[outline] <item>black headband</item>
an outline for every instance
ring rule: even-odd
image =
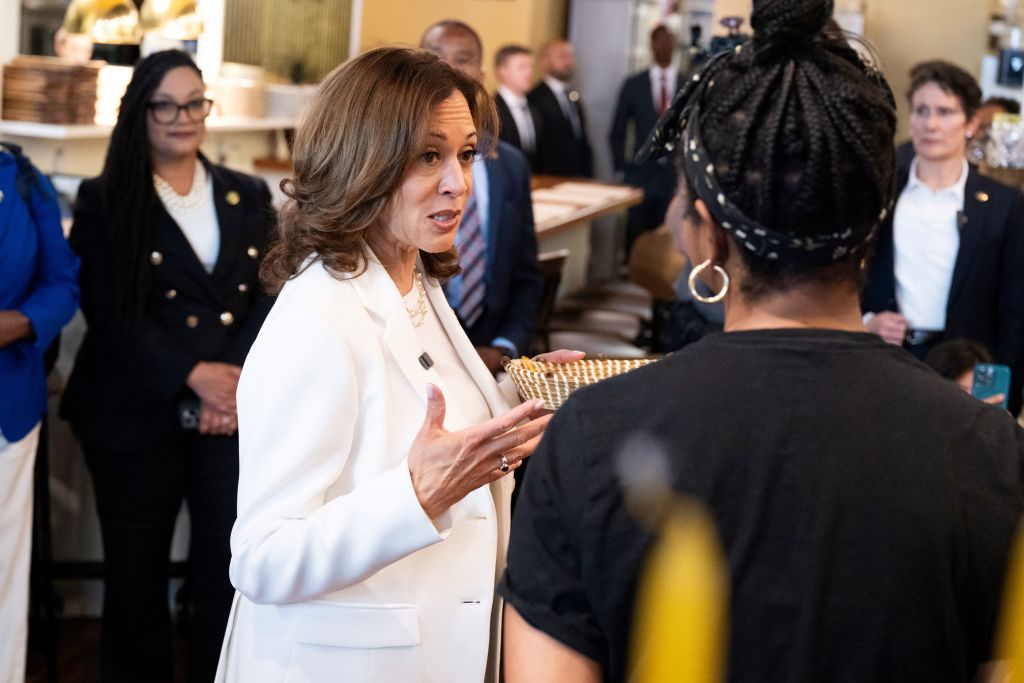
[[[714,164],[703,144],[700,127],[700,102],[705,92],[714,86],[714,74],[719,66],[743,50],[741,45],[734,51],[721,53],[713,58],[686,83],[657,123],[651,135],[635,157],[638,162],[657,159],[673,152],[682,144],[683,170],[697,197],[703,201],[716,223],[729,233],[740,246],[760,258],[807,265],[823,265],[840,260],[869,241],[874,233],[874,225],[851,226],[840,231],[826,234],[804,235],[770,229],[748,217],[727,196],[721,188],[715,173]],[[884,209],[878,220],[884,219],[886,213]]]

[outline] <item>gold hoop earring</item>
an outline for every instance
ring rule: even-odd
[[[720,266],[716,264],[712,266],[710,258],[693,269],[690,274],[688,280],[688,287],[691,294],[697,301],[707,304],[719,303],[727,294],[730,284],[730,278],[727,272]],[[716,273],[723,279],[723,285],[719,292],[710,297],[706,297],[700,294],[697,289],[697,277],[710,265]]]

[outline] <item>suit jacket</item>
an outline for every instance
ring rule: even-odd
[[[412,487],[407,456],[425,415],[427,383],[437,385],[446,396],[445,378],[417,362],[422,350],[399,293],[381,263],[371,258],[362,275],[336,278],[315,262],[285,285],[247,359],[238,388],[240,467],[237,522],[232,533],[230,577],[238,592],[228,626],[217,681],[239,683],[327,680],[480,683],[487,670],[489,635],[495,627],[494,581],[503,569],[508,534],[511,476],[474,490],[434,522],[425,515]],[[423,277],[427,295],[457,353],[495,416],[508,411],[508,404],[462,330],[436,281]],[[445,424],[450,431],[469,427],[454,401],[448,400]]]
[[[489,346],[496,337],[504,337],[513,342],[519,351],[525,352],[529,347],[543,283],[537,255],[537,243],[530,192],[530,174],[524,157],[518,150],[500,141],[495,154],[486,158],[489,204],[485,312],[465,331],[475,346]]]
[[[655,104],[652,98],[652,87],[649,68],[628,77],[624,82],[619,93],[613,122],[609,135],[614,167],[615,171],[622,171],[634,164],[632,160],[635,153],[646,140],[656,124],[658,117]],[[633,146],[627,150],[627,134],[630,122],[633,127]],[[677,72],[675,93],[683,88],[683,76]]]
[[[30,320],[35,336],[0,348],[0,434],[10,443],[21,440],[40,420],[46,411],[47,399],[43,354],[78,308],[78,277],[79,262],[64,238],[56,195],[48,180],[29,165],[19,169],[19,160],[13,155],[0,151],[0,310],[18,310]],[[18,187],[20,173],[32,174],[39,184],[28,193],[29,203],[25,202]],[[23,156],[20,163],[28,163]]]
[[[528,108],[535,132],[534,149],[530,150],[524,150],[519,131],[508,104],[500,93],[495,93],[494,99],[500,125],[500,140],[517,149],[526,157],[531,170],[536,171],[537,153],[536,145],[539,137],[540,121],[533,107],[528,103]]]
[[[593,173],[591,148],[587,136],[586,122],[583,108],[579,100],[571,103],[579,117],[582,134],[580,138],[576,137],[571,123],[564,113],[555,94],[545,82],[541,81],[528,95],[528,100],[534,108],[540,123],[538,134],[538,143],[536,173],[563,176],[591,177]]]
[[[626,79],[620,91],[609,138],[615,170],[622,172],[625,183],[644,189],[643,204],[630,208],[627,231],[627,251],[639,232],[655,228],[663,223],[667,207],[676,191],[677,182],[675,168],[670,156],[641,163],[632,161],[636,151],[644,143],[657,122],[658,116],[652,96],[650,70],[646,69]],[[631,123],[633,130],[633,144],[627,148],[627,134]],[[676,93],[684,86],[682,77],[677,71]]]
[[[1024,358],[1024,219],[1024,209],[1019,191],[980,174],[971,166],[966,183],[959,248],[947,305],[945,339],[969,339],[985,345],[997,361],[1012,367],[1014,379],[1010,404],[1018,408]],[[896,300],[895,259],[893,240],[893,215],[880,226],[876,244],[876,254],[871,263],[868,282],[863,295],[864,312],[900,311]],[[897,174],[897,193],[901,193],[907,184],[909,168],[902,168]]]
[[[78,193],[70,242],[81,259],[82,310],[89,325],[64,394],[62,412],[82,441],[132,448],[170,436],[179,426],[178,402],[196,396],[186,385],[187,376],[199,361],[218,361],[241,366],[272,301],[263,294],[258,277],[259,264],[274,220],[269,190],[261,180],[204,161],[212,178],[215,205],[220,229],[220,249],[214,272],[207,274],[181,229],[158,201],[151,217],[154,226],[152,244],[147,249],[151,279],[146,311],[139,323],[126,324],[117,309],[119,280],[118,247],[115,230],[105,215],[100,178],[84,181]]]

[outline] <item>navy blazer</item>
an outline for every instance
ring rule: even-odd
[[[960,243],[947,304],[945,339],[971,339],[986,346],[997,361],[1012,367],[1014,379],[1010,400],[1011,408],[1019,407],[1024,365],[1024,210],[1020,191],[982,175],[971,165],[965,187],[964,207],[961,216]],[[862,302],[865,312],[899,311],[896,299],[895,260],[893,241],[893,215],[880,226]],[[909,168],[903,167],[897,173],[897,194],[902,193],[908,181]]]
[[[538,132],[536,173],[563,176],[591,177],[593,173],[592,168],[592,155],[587,133],[584,111],[579,101],[572,102],[581,123],[581,138],[576,138],[571,122],[565,115],[555,94],[545,82],[541,81],[528,95],[528,101],[533,107],[540,124]]]
[[[68,245],[63,233],[56,193],[49,181],[36,170],[26,166],[38,184],[29,194],[31,207],[26,204],[17,188],[18,164],[12,153],[0,152],[0,289],[0,310],[18,310],[30,320],[34,334],[34,339],[20,341],[0,348],[0,432],[9,443],[20,440],[38,423],[46,411],[47,397],[43,354],[77,310],[79,293],[77,280],[79,261]]]
[[[83,181],[76,203],[70,243],[82,260],[82,308],[89,326],[62,401],[62,413],[83,442],[102,443],[118,448],[127,448],[170,437],[178,427],[178,402],[196,397],[185,383],[190,372],[199,361],[217,361],[241,366],[273,301],[264,295],[258,279],[259,266],[274,220],[269,190],[262,180],[203,161],[213,180],[214,201],[220,230],[220,249],[213,273],[207,273],[181,229],[158,201],[151,218],[154,224],[152,243],[146,250],[152,283],[146,295],[146,311],[138,323],[126,324],[117,309],[118,272],[116,229],[105,216],[101,179]]]
[[[540,122],[534,108],[528,103],[528,109],[533,123],[535,135],[535,149],[524,151],[519,131],[508,104],[500,93],[495,93],[494,100],[499,119],[499,136],[501,140],[514,147],[524,154],[532,172],[536,169],[537,154],[536,145],[539,138]]]
[[[644,143],[656,124],[658,116],[653,98],[649,68],[628,77],[624,82],[619,93],[614,117],[609,137],[615,171],[622,171],[631,164],[634,154]],[[632,122],[634,136],[632,148],[627,150],[627,134],[630,122]],[[683,76],[677,72],[675,93],[683,88]]]
[[[533,332],[535,319],[542,289],[542,277],[537,256],[537,243],[530,192],[530,175],[524,155],[512,146],[499,141],[496,153],[485,158],[488,180],[489,203],[485,311],[466,331],[474,346],[490,346],[495,338],[503,337],[513,342],[521,353],[527,352]]]

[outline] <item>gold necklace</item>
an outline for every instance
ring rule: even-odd
[[[427,309],[426,296],[421,274],[417,272],[415,276],[414,286],[417,292],[417,301],[415,307],[411,309],[403,304],[411,322],[414,327],[419,327],[424,324],[427,313]]]

